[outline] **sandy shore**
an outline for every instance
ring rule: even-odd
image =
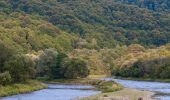
[[[109,93],[103,93],[98,95],[85,98],[81,99],[82,100],[156,100],[151,97],[155,94],[153,92],[145,91],[138,90],[134,89],[125,88],[125,89],[115,92]]]

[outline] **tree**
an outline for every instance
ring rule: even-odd
[[[88,76],[89,75],[89,71],[87,65],[87,63],[83,60],[76,58],[72,58],[74,59],[68,59],[64,61],[62,65],[64,76],[66,78],[72,79],[77,78],[83,78]]]
[[[5,43],[1,41],[0,42],[0,72],[3,72],[4,68],[3,69],[5,61],[9,59],[9,57],[13,55],[15,50],[11,49],[9,46],[5,45]]]
[[[55,65],[51,67],[51,75],[53,76],[50,76],[54,79],[59,78],[63,78],[64,76],[62,72],[62,68],[61,65],[65,58],[69,58],[68,57],[67,55],[63,53],[59,53],[57,56],[56,60],[56,64]]]
[[[131,44],[128,48],[128,52],[131,53],[135,53],[144,52],[145,50],[145,48],[139,44]]]
[[[10,83],[11,81],[11,74],[10,76],[9,72],[3,72],[5,73],[0,73],[0,85],[6,85]]]
[[[20,54],[19,54],[12,56],[9,60],[5,62],[4,68],[8,71],[9,71],[10,74],[13,82],[18,82],[27,81],[25,80],[30,79],[34,77],[35,75],[35,65],[33,61],[28,57],[24,55]]]
[[[58,53],[56,50],[51,48],[52,49],[47,49],[42,52],[41,53],[39,57],[39,60],[37,62],[37,72],[38,76],[44,77],[45,76],[49,77],[53,75],[51,75],[52,69],[51,68],[56,65],[56,61]]]

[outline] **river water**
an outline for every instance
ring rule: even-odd
[[[94,87],[85,85],[70,85],[54,84],[48,84],[48,89],[44,89],[42,90],[29,93],[16,95],[15,96],[11,96],[3,98],[0,98],[0,100],[73,100],[77,98],[80,98],[89,96],[94,95],[102,92],[98,91],[96,91],[95,92]]]
[[[152,82],[140,81],[124,80],[116,79],[112,79],[118,83],[122,84],[124,87],[137,89],[142,90],[144,90],[156,92],[156,94],[154,98],[156,98],[160,100],[170,100],[170,83],[158,82]]]
[[[11,96],[3,98],[0,99],[1,100],[73,100],[77,98],[80,98],[89,96],[101,93],[100,91],[96,91],[95,92],[94,87],[85,85],[71,85],[53,84],[48,84],[49,88],[48,89],[44,89],[42,90],[29,93],[16,95],[15,96]],[[104,78],[104,80],[113,80],[117,82],[118,83],[122,84],[124,87],[136,89],[143,90],[151,91],[156,92],[155,98],[162,100],[170,100],[170,83],[156,82],[137,81],[127,80],[116,79],[108,78]]]

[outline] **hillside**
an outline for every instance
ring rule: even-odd
[[[29,14],[33,16],[39,16],[43,19],[49,22],[63,30],[69,33],[75,33],[79,35],[85,39],[89,41],[93,40],[97,41],[97,45],[101,48],[107,47],[112,48],[116,46],[117,44],[122,45],[128,45],[134,43],[138,43],[144,46],[148,46],[153,45],[159,46],[168,43],[170,39],[169,30],[170,24],[170,15],[166,13],[166,14],[145,9],[127,4],[122,4],[122,3],[111,0],[68,0],[28,0],[1,0],[2,7],[1,8],[2,11],[8,14],[14,11],[19,12],[23,12]],[[164,8],[169,4],[166,0]],[[134,0],[129,0],[127,1],[131,2]],[[138,0],[136,0],[137,5],[138,4]],[[164,4],[159,4],[162,5]]]
[[[114,1],[127,4],[137,5],[139,7],[143,8],[147,8],[147,9],[159,12],[170,12],[170,1],[168,0],[114,0]]]
[[[139,45],[133,45],[129,46],[126,50],[127,51],[125,55],[120,56],[119,58],[115,60],[116,68],[113,73],[118,76],[129,77],[137,77],[137,78],[141,77],[145,78],[162,79],[168,79],[170,76],[169,72],[170,72],[170,65],[169,61],[170,57],[170,51],[169,44],[167,44],[167,45],[159,47],[155,49],[146,49],[143,47]]]
[[[37,50],[42,50],[48,48],[55,48],[59,50],[68,51],[73,49],[72,44],[71,44],[75,37],[77,36],[67,34],[67,33],[61,31],[61,30],[54,26],[50,23],[39,18],[35,16],[28,15],[23,13],[14,12],[10,14],[6,14],[1,12],[0,15],[0,22],[1,20],[0,27],[0,42],[6,45],[7,46],[11,47],[11,48],[20,52],[24,52],[26,53],[31,51],[32,50],[39,51]]]
[[[169,78],[169,58],[170,52],[169,48],[170,36],[170,24],[169,1],[167,0],[156,1],[150,0],[84,0],[0,0],[0,84],[3,85],[20,82],[23,82],[30,79],[34,79],[38,78],[43,79],[57,79],[61,78],[68,79],[84,78],[90,75],[114,75],[126,77]]]

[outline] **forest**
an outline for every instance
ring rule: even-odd
[[[170,78],[170,44],[168,44],[170,41],[170,2],[167,0],[95,0],[0,0],[0,85],[6,85],[26,81],[32,79],[69,79],[84,78],[90,75],[105,75],[110,76],[110,75],[126,77],[132,77],[155,78],[165,79]]]

